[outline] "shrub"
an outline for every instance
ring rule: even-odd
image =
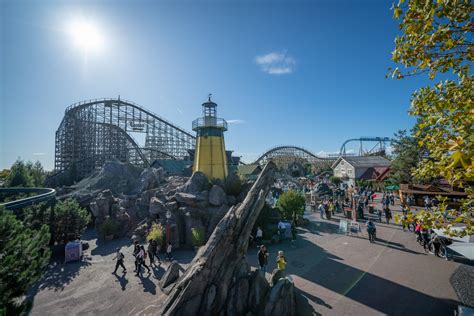
[[[161,224],[153,224],[147,236],[147,241],[151,240],[155,240],[156,241],[158,245],[162,245],[164,237],[163,228]]]
[[[296,219],[297,215],[303,215],[304,213],[305,200],[304,195],[300,193],[293,190],[288,191],[283,193],[278,200],[277,207],[281,212],[283,217],[287,219]]]
[[[240,178],[235,174],[234,173],[230,173],[227,177],[224,183],[224,190],[228,196],[229,195],[238,196],[242,191],[242,182]]]
[[[120,230],[120,223],[116,220],[111,218],[107,218],[100,227],[100,233],[102,238],[106,237],[107,236],[113,235],[115,236],[119,234]]]
[[[194,246],[199,247],[205,244],[204,230],[201,228],[193,228],[191,229],[192,235],[192,242]]]
[[[73,199],[66,199],[68,200],[58,202],[54,208],[54,219],[51,223],[51,231],[54,241],[60,243],[64,243],[74,239],[78,239],[84,231],[90,220],[90,215],[86,209],[80,207],[79,203]]]
[[[339,186],[340,185],[342,181],[341,178],[335,176],[331,176],[329,179],[330,182],[336,186]]]

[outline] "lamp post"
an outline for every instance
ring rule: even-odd
[[[170,220],[172,215],[170,211],[168,209],[165,215],[166,217],[166,238],[167,242],[171,242],[171,235]]]

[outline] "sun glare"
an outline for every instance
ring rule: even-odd
[[[69,28],[69,32],[73,41],[74,45],[78,48],[84,51],[85,53],[94,51],[98,52],[102,50],[104,45],[104,38],[96,24],[90,21],[82,20],[75,20],[70,24]]]

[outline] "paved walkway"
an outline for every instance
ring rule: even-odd
[[[338,234],[340,215],[330,220],[321,220],[318,213],[306,213],[311,222],[307,229],[300,229],[297,241],[286,241],[282,244],[269,246],[271,257],[269,271],[275,268],[274,258],[278,250],[284,250],[288,262],[287,273],[292,276],[305,299],[300,300],[299,314],[306,315],[451,315],[459,300],[449,282],[450,275],[461,264],[440,259],[425,253],[423,249],[415,240],[415,235],[411,232],[404,232],[399,225],[377,224],[377,241],[371,245],[364,227],[361,233],[349,236]],[[256,263],[256,255],[252,254],[249,259],[252,263]],[[401,211],[397,205],[393,213]]]
[[[377,243],[369,243],[365,229],[358,235],[348,236],[338,234],[339,216],[331,220],[321,220],[318,213],[309,213],[310,225],[300,230],[297,240],[269,246],[271,256],[269,271],[275,268],[274,259],[278,250],[284,250],[288,261],[287,271],[294,279],[297,287],[302,295],[298,298],[299,315],[451,315],[458,300],[449,282],[449,277],[460,264],[443,260],[428,254],[417,244],[413,233],[403,232],[399,226],[393,225],[377,224]],[[80,263],[57,264],[50,269],[38,287],[31,290],[35,296],[31,315],[126,315],[145,314],[163,301],[164,297],[158,285],[158,281],[164,273],[167,263],[155,269],[151,275],[145,273],[143,277],[136,277],[133,272],[132,248],[126,238],[98,244],[90,233],[85,236],[91,247],[86,253],[86,260]],[[115,249],[118,245],[123,249],[129,274],[111,275],[115,264],[113,260]],[[176,251],[175,256],[185,269],[195,253],[191,251]],[[249,263],[256,265],[256,248],[251,248],[248,255]]]

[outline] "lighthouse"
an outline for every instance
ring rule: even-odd
[[[196,148],[195,151],[193,167],[193,172],[199,171],[205,174],[210,179],[219,179],[223,180],[227,177],[228,171],[227,157],[226,155],[224,137],[224,132],[227,131],[227,122],[221,118],[217,118],[216,113],[217,104],[211,101],[211,95],[208,96],[208,101],[202,104],[202,117],[197,119],[192,122],[192,128],[197,134]]]

